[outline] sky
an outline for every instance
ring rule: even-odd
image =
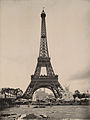
[[[31,80],[31,75],[34,74],[37,62],[37,59],[39,55],[40,40],[41,26],[41,20],[40,15],[43,8],[45,6],[46,18],[47,34],[47,38],[49,50],[49,54],[51,58],[51,62],[55,73],[59,75],[59,81],[63,88],[69,85],[70,87],[70,91],[74,92],[74,91],[78,89],[82,92],[86,92],[88,89],[90,92],[90,49],[90,1],[88,0],[7,0],[0,0],[0,88],[8,87],[15,88],[20,88],[24,91],[25,91],[29,84]]]

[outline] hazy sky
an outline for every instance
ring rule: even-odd
[[[21,89],[25,91],[25,90],[28,86],[31,80],[30,74],[31,76],[34,72],[36,67],[37,62],[37,58],[39,54],[40,38],[41,19],[40,16],[43,6],[45,6],[45,11],[47,15],[46,19],[47,29],[47,36],[48,40],[49,52],[51,58],[51,62],[54,69],[55,73],[59,75],[59,81],[62,85],[63,87],[67,85],[70,85],[70,90],[73,91],[77,89],[81,91],[86,91],[87,89],[90,90],[90,51],[90,1],[88,0],[0,0],[0,88],[5,87],[11,87],[16,88],[20,87]]]

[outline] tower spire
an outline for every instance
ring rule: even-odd
[[[41,38],[45,38],[46,36],[46,26],[45,19],[46,15],[44,11],[44,10],[43,8],[41,15],[42,20],[41,25]]]
[[[39,57],[43,57],[44,58],[49,57],[48,48],[47,41],[46,28],[46,24],[45,20],[46,14],[44,10],[44,7],[41,14],[41,35],[40,46]]]
[[[43,11],[45,8],[46,7],[43,7]]]

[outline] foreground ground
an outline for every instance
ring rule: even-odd
[[[0,120],[29,120],[29,119],[32,120],[35,118],[35,120],[41,119],[41,120],[45,119],[43,120],[77,120],[75,119],[82,120],[90,120],[90,106],[84,106],[86,105],[80,106],[78,105],[74,106],[70,105],[72,106],[67,105],[69,106],[47,106],[44,108],[33,108],[36,106],[30,105],[31,106],[26,105],[22,105],[20,106],[9,108],[7,108],[1,111],[0,112]],[[33,117],[34,115],[36,116],[40,116],[38,118]],[[27,119],[25,119],[25,116],[28,115],[29,117],[27,117]],[[30,117],[30,115],[32,115],[32,119],[28,118]],[[43,117],[40,117],[41,116]],[[47,118],[44,118],[45,117]],[[21,119],[22,118],[24,119]]]

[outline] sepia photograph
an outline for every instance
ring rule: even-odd
[[[0,0],[0,120],[90,120],[90,0]]]

